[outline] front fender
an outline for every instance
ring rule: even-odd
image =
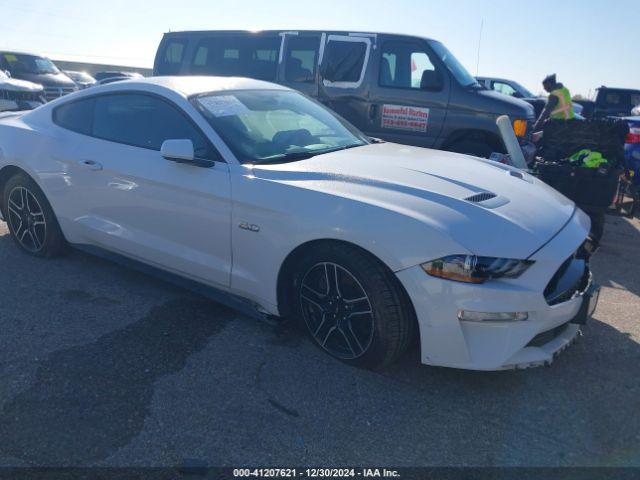
[[[287,184],[280,183],[246,175],[232,174],[232,187],[234,203],[231,222],[233,261],[231,286],[234,291],[259,303],[272,313],[277,314],[277,281],[280,268],[289,254],[299,246],[314,240],[339,240],[359,246],[374,255],[393,271],[398,271],[421,263],[425,261],[454,253],[470,253],[466,248],[451,239],[445,234],[417,219],[390,208]]]

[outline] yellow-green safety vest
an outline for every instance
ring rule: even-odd
[[[575,115],[572,102],[570,93],[568,89],[564,86],[553,91],[549,94],[558,98],[558,104],[556,108],[550,113],[550,118],[554,119],[558,119],[565,120],[573,119]]]

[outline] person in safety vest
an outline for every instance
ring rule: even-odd
[[[569,120],[575,117],[571,95],[568,89],[561,83],[557,82],[555,73],[546,77],[543,81],[543,87],[549,94],[545,107],[533,127],[534,132],[541,130],[543,124],[548,118],[564,120]]]

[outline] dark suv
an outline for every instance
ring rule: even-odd
[[[154,65],[154,75],[199,75],[240,76],[276,82],[298,90],[324,103],[370,136],[405,144],[436,148],[488,157],[493,151],[504,151],[504,146],[495,123],[496,117],[506,114],[514,121],[516,132],[523,137],[534,115],[533,108],[526,102],[483,89],[441,42],[425,38],[394,34],[326,31],[266,31],[254,33],[243,31],[166,32],[159,46]]]
[[[581,101],[584,107],[584,115],[588,118],[619,117],[626,117],[631,115],[631,110],[640,105],[640,90],[634,89],[614,88],[603,86],[597,89],[597,93],[595,101]]]
[[[43,86],[46,100],[49,101],[75,91],[79,90],[74,81],[58,69],[52,61],[45,57],[24,53],[4,51],[0,51],[0,70],[4,70],[10,72],[12,78],[26,80]]]

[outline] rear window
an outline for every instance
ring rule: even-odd
[[[191,73],[196,74],[228,76],[241,76],[258,79],[272,81],[276,80],[277,65],[279,53],[280,37],[217,36],[202,39],[197,45],[191,63]]]
[[[629,111],[634,107],[640,104],[640,92],[618,90],[608,91],[601,91],[597,100],[601,105],[604,104],[604,107],[614,108],[621,112],[629,110]]]

